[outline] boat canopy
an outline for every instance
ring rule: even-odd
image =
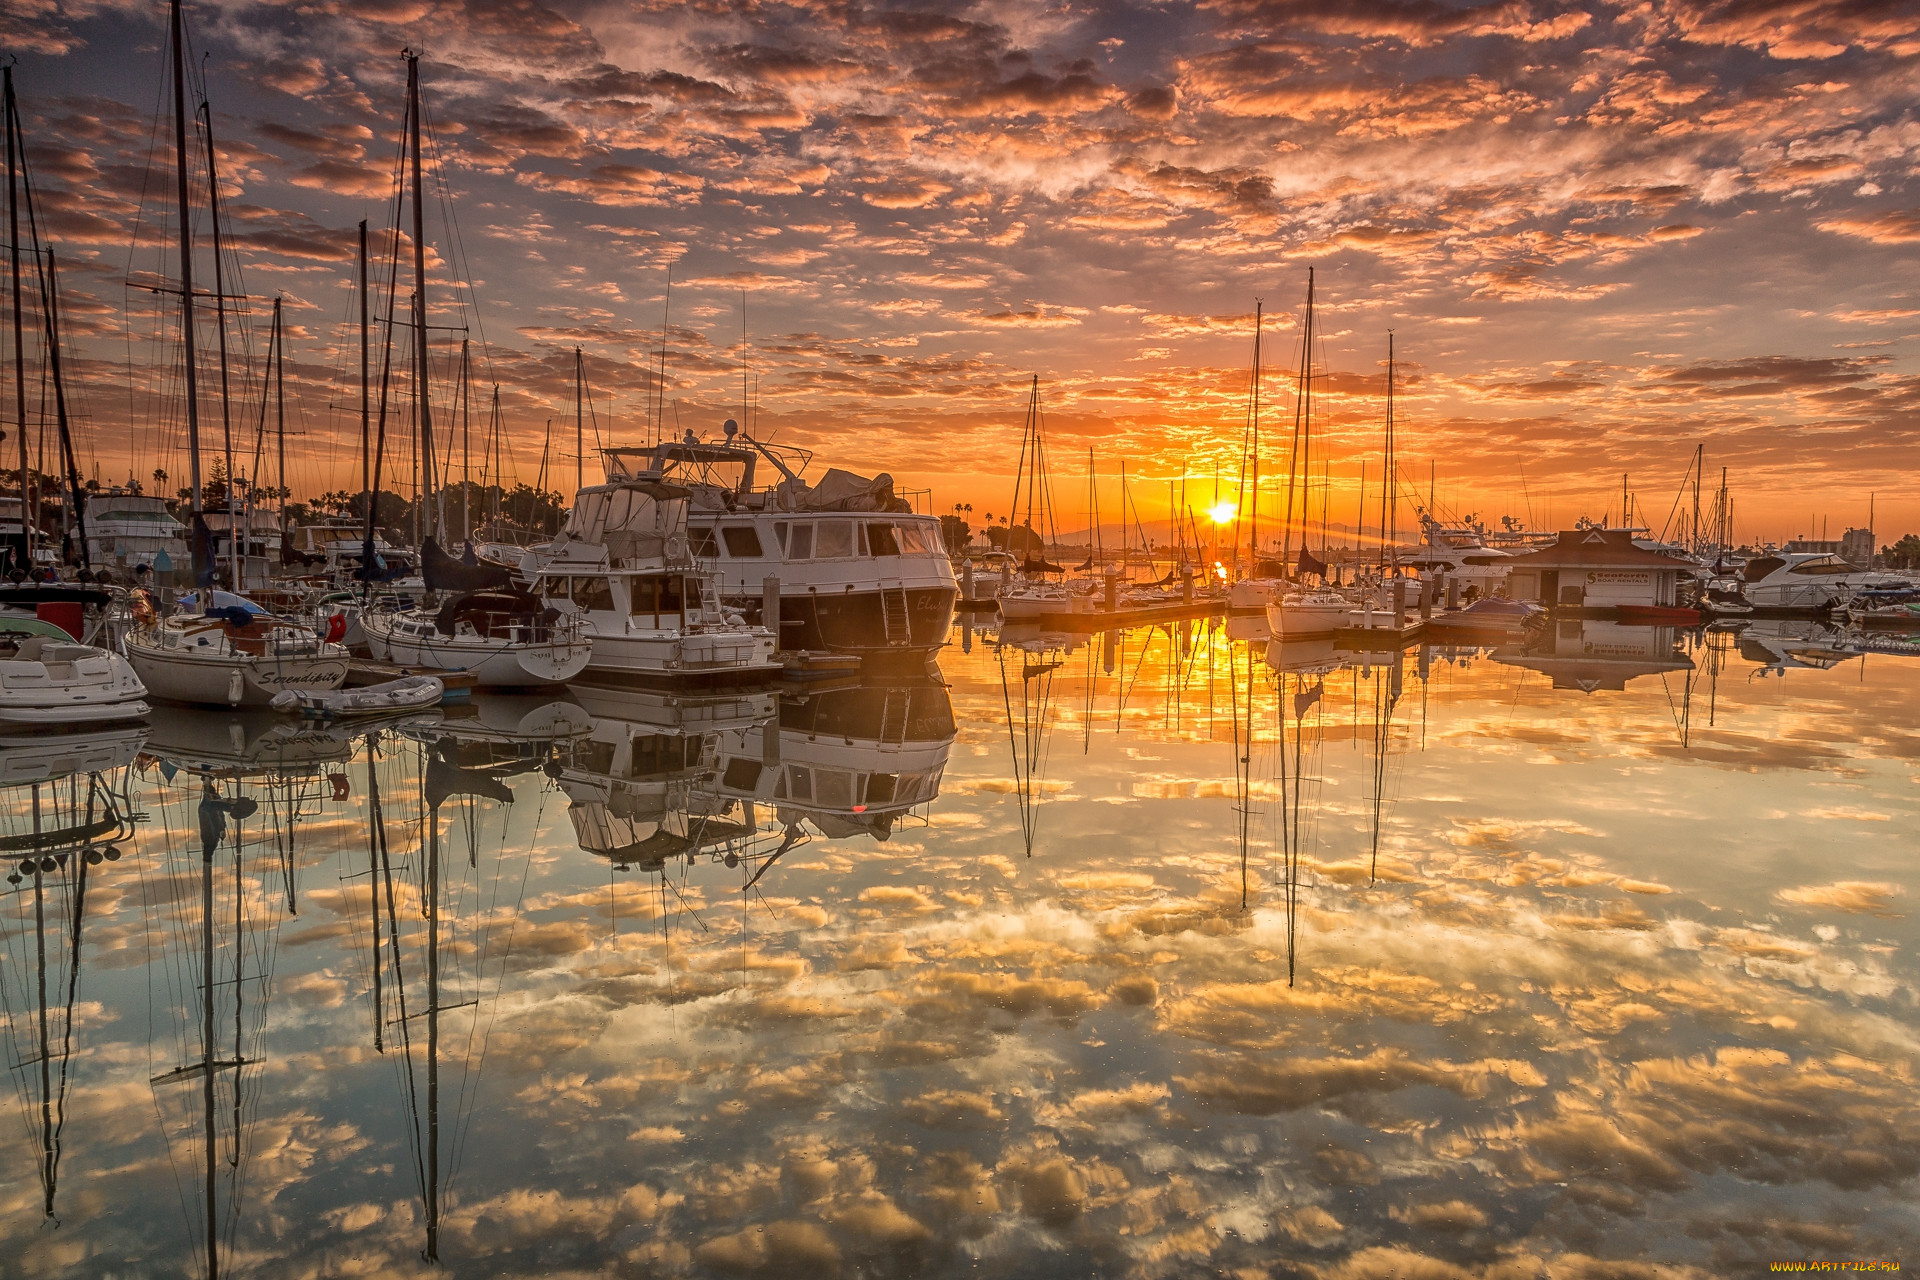
[[[690,492],[681,486],[651,481],[637,480],[581,489],[560,536],[561,543],[576,542],[605,546],[612,559],[665,558],[668,538],[684,529]]]

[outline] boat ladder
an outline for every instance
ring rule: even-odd
[[[903,745],[906,739],[911,701],[910,691],[905,689],[888,689],[883,704],[879,740],[885,745]]]
[[[910,644],[911,639],[910,613],[907,596],[904,585],[882,585],[881,594],[884,638],[888,645],[898,646]]]

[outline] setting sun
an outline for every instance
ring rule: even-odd
[[[1208,515],[1214,524],[1223,526],[1232,522],[1237,514],[1237,507],[1234,503],[1222,501],[1208,509]]]

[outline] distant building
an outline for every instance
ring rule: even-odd
[[[1693,572],[1691,565],[1670,555],[1647,550],[1635,544],[1631,530],[1587,528],[1560,532],[1553,545],[1510,557],[1509,593],[1514,599],[1537,602],[1561,610],[1607,610],[1625,605],[1674,606],[1680,576]]]
[[[1840,541],[1839,555],[1851,564],[1863,569],[1872,567],[1876,551],[1873,530],[1848,527]]]

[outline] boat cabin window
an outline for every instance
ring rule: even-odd
[[[903,554],[945,554],[944,541],[932,526],[923,521],[901,522],[896,527]]]
[[[576,577],[571,580],[571,599],[581,609],[587,611],[611,611],[614,607],[610,581],[602,577]]]
[[[815,556],[819,558],[851,557],[855,555],[854,521],[843,520],[822,520],[817,523]]]
[[[872,522],[866,525],[866,530],[869,554],[873,556],[898,556],[901,552],[900,544],[895,535],[895,527],[889,523]]]
[[[811,769],[805,766],[788,765],[783,782],[783,787],[777,794],[784,798],[790,798],[798,801],[811,802],[813,794]]]
[[[739,558],[758,558],[763,554],[757,531],[749,526],[728,526],[721,529],[728,556]]]
[[[1795,575],[1816,576],[1847,574],[1855,571],[1852,565],[1836,557],[1830,556],[1796,565],[1790,572]]]
[[[678,627],[681,623],[686,599],[682,577],[676,576],[638,577],[630,579],[631,613],[633,617],[653,619],[656,626],[664,624]]]
[[[722,786],[729,790],[738,791],[753,791],[757,786],[763,770],[763,762],[747,757],[732,757],[728,762],[722,778]]]
[[[792,525],[787,539],[786,556],[788,560],[801,561],[809,559],[813,556],[813,537],[814,527],[811,522],[799,522]]]
[[[690,526],[688,530],[690,553],[695,558],[706,559],[716,557],[719,553],[714,528],[705,526]]]
[[[1749,561],[1744,567],[1743,576],[1747,582],[1758,582],[1774,572],[1787,562],[1782,557],[1770,556]]]

